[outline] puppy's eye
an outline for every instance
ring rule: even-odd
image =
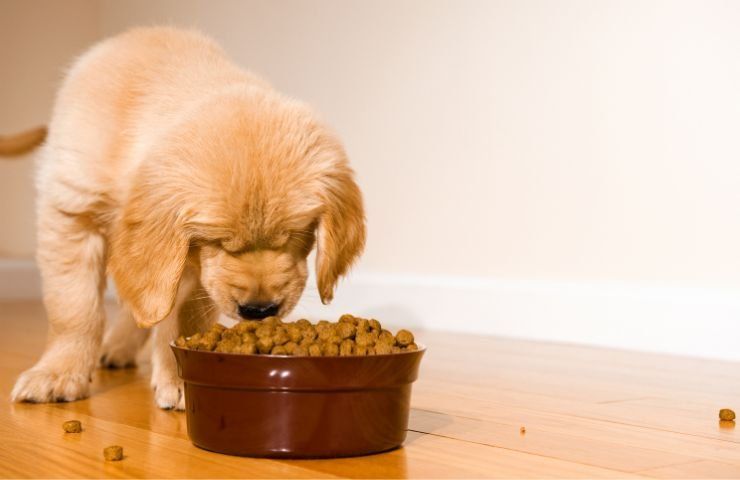
[[[225,239],[221,241],[221,248],[230,254],[234,255],[245,252],[251,248],[250,244],[246,242],[234,239]]]
[[[190,241],[190,247],[210,247],[216,249],[223,249],[221,242],[208,239],[200,238],[192,238]]]

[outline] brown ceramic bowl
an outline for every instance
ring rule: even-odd
[[[179,374],[184,381],[188,433],[194,444],[204,449],[227,454],[262,457],[308,458],[354,456],[386,451],[400,446],[405,441],[409,415],[411,385],[416,379],[424,348],[411,352],[361,357],[304,357],[228,354],[185,349],[173,346]]]

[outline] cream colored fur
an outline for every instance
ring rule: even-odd
[[[163,408],[183,408],[182,388],[168,344],[178,335],[205,329],[221,313],[237,318],[239,302],[276,301],[283,316],[294,307],[304,288],[307,275],[306,256],[317,242],[317,280],[322,301],[330,302],[338,278],[344,274],[364,248],[365,231],[362,199],[340,143],[303,104],[283,97],[262,80],[234,66],[215,43],[198,33],[168,28],[136,29],[98,44],[74,63],[60,89],[38,171],[38,263],[42,272],[44,299],[50,325],[47,348],[37,364],[19,377],[11,396],[17,401],[70,401],[88,396],[90,378],[101,354],[106,366],[129,366],[147,335],[143,328],[153,327],[152,380],[157,404]],[[105,319],[102,297],[108,273],[113,277],[124,308],[120,319],[106,337],[101,351]]]

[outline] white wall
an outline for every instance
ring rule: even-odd
[[[740,188],[740,28],[740,2],[667,0],[453,1],[263,0],[102,0],[74,5],[88,12],[81,29],[63,21],[49,43],[74,45],[96,33],[109,36],[134,25],[165,23],[199,28],[219,40],[238,63],[264,76],[282,91],[310,102],[340,133],[352,158],[367,202],[370,241],[354,280],[338,291],[336,309],[361,310],[434,327],[442,327],[456,311],[471,321],[454,329],[740,359],[731,339],[740,335]],[[0,221],[15,218],[0,237],[0,250],[30,256],[32,231],[16,219],[30,217],[28,185],[17,182],[26,167],[1,165],[0,169],[21,168],[9,182],[0,178]],[[11,97],[3,83],[0,113],[0,130],[44,120],[42,108],[23,120],[4,109]],[[7,69],[29,60],[15,56],[0,66],[19,89],[28,86]],[[299,311],[320,314],[314,294],[309,295]],[[0,31],[0,44],[17,42],[25,33]],[[39,58],[39,71],[51,68],[55,61]],[[23,12],[20,0],[2,0]],[[39,50],[28,49],[26,57],[36,60]]]
[[[201,28],[221,41],[237,62],[263,74],[280,89],[310,102],[340,131],[354,162],[367,199],[371,236],[361,270],[587,281],[616,280],[665,284],[740,287],[740,160],[740,3],[719,1],[425,1],[248,1],[140,0],[123,2],[108,0],[102,6],[102,32],[112,34],[133,25],[166,21]]]

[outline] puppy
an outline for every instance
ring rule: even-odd
[[[365,225],[361,195],[339,140],[304,105],[280,95],[265,82],[233,65],[215,43],[198,33],[168,28],[135,29],[97,44],[74,63],[60,89],[37,174],[38,261],[43,281],[43,298],[50,325],[47,347],[38,363],[19,377],[12,392],[13,400],[37,402],[70,401],[88,396],[91,374],[101,356],[106,366],[124,366],[132,363],[151,326],[153,330],[152,379],[156,403],[161,408],[184,409],[182,386],[168,344],[177,336],[207,329],[221,312],[237,320],[288,314],[300,298],[307,279],[306,257],[317,244],[316,271],[319,295],[325,304],[332,300],[335,285],[364,249]],[[120,318],[103,340],[104,322],[103,295],[107,273],[112,276],[123,306]],[[25,144],[39,141],[28,136]]]

